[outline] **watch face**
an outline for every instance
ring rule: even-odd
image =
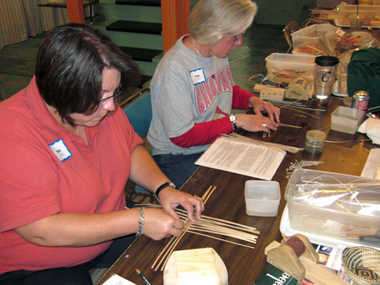
[[[236,129],[237,128],[236,123],[236,116],[232,114],[230,116],[230,120],[232,124],[234,129]]]

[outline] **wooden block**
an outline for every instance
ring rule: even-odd
[[[295,236],[302,240],[305,246],[305,251],[302,256],[314,262],[314,263],[318,263],[319,261],[319,256],[310,242],[307,237],[301,234],[296,234]]]
[[[301,281],[305,278],[311,281],[316,285],[349,285],[349,283],[322,266],[317,264],[319,257],[307,238],[302,235],[294,235],[296,236],[304,241],[305,247],[305,252],[298,258],[293,249],[285,243],[280,244],[278,241],[274,241],[265,248],[265,254],[267,254],[267,261],[271,264],[295,278]]]
[[[285,244],[281,244],[277,242],[278,246],[277,248],[273,248],[267,252],[267,262],[287,273],[298,280],[302,281],[305,277],[305,269],[301,263],[298,257],[294,251],[290,246]],[[272,248],[274,245],[272,241],[272,243]]]
[[[327,269],[322,266],[317,264],[310,260],[305,257],[301,256],[300,260],[304,267],[306,271],[306,278],[311,281],[316,285],[332,285],[330,284],[339,285],[350,285],[350,283],[349,283]]]
[[[218,254],[211,248],[200,248],[202,249],[197,249],[174,251],[170,257],[165,267],[164,274],[164,285],[189,285],[193,284],[202,285],[228,285],[228,274],[224,263]]]

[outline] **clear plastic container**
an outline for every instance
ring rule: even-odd
[[[280,198],[281,196],[279,183],[276,181],[268,181],[252,180],[248,180],[245,184],[245,193],[246,211],[247,215],[253,216],[268,217],[273,217],[277,215]]]
[[[333,9],[337,7],[337,5],[341,4],[342,0],[317,0],[317,6],[315,7],[326,9]],[[345,0],[347,1],[343,1],[347,4],[354,4],[355,1],[353,0]]]
[[[298,53],[315,55],[330,54],[326,49],[333,51],[335,50],[338,40],[338,36],[336,32],[337,27],[330,24],[315,24],[292,33],[292,37],[293,47],[292,53]]]
[[[289,83],[301,76],[307,80],[313,81],[314,76],[315,56],[306,54],[297,54],[277,53],[273,53],[267,57],[266,60],[267,75],[269,80],[276,82],[280,82]]]
[[[358,14],[363,17],[363,27],[380,27],[380,6],[376,5],[359,5],[359,10],[357,5],[346,5],[342,4],[337,6],[337,16],[335,20],[335,25],[343,27],[350,27],[350,16]]]
[[[311,130],[306,133],[305,150],[311,153],[321,153],[323,150],[325,143],[326,135],[324,132],[316,130]]]
[[[356,233],[376,232],[380,227],[380,180],[329,172],[301,169],[293,172],[288,182],[285,195],[285,199],[288,203],[290,226],[296,230],[302,228],[312,232],[330,236],[340,236],[347,233]]]
[[[351,134],[357,133],[356,132],[365,115],[364,111],[351,108],[342,106],[340,106],[335,109],[331,115],[331,130],[332,130],[338,131],[346,133]]]

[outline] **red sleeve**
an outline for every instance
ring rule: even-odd
[[[233,88],[233,93],[232,108],[235,109],[246,109],[246,111],[249,107],[249,98],[253,96],[256,96],[257,98],[257,95],[253,94],[248,91],[241,89],[238,85],[234,85]]]
[[[194,124],[194,127],[184,134],[178,137],[170,138],[170,139],[175,145],[186,148],[188,147],[213,143],[221,134],[225,134],[229,133],[233,131],[233,126],[228,116],[223,118],[202,123],[198,123]]]

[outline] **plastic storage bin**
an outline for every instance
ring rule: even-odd
[[[331,130],[339,131],[342,132],[350,134],[354,134],[357,130],[362,121],[365,114],[365,112],[364,111],[342,106],[340,106],[335,109],[331,115]]]
[[[320,8],[329,9],[333,9],[337,7],[342,1],[343,0],[317,0],[317,5],[316,7]],[[347,1],[343,1],[347,4],[353,4],[356,2],[353,0],[345,0]]]
[[[245,184],[245,193],[246,211],[247,215],[253,216],[268,217],[273,217],[277,215],[280,198],[281,196],[279,183],[275,181],[266,181],[252,180],[248,180]]]
[[[269,80],[276,82],[282,82],[289,83],[297,78],[297,77],[302,76],[308,80],[313,81],[314,76],[315,60],[315,56],[306,54],[299,54],[277,53],[273,53],[266,58],[267,76]]]
[[[295,230],[305,231],[322,235],[334,237],[339,237],[344,234],[353,233],[375,233],[380,227],[380,180],[336,173],[312,170],[300,169],[293,172],[288,182],[285,195],[285,199],[287,203],[289,214],[290,227]]]
[[[308,54],[317,55],[328,54],[327,49],[334,51],[338,41],[338,36],[336,33],[337,27],[330,24],[315,24],[297,31],[291,34],[292,37],[293,47],[292,53],[304,53]]]
[[[359,15],[364,17],[363,27],[373,27],[377,28],[380,27],[380,5],[359,5]],[[350,27],[350,22],[349,15],[357,15],[357,5],[342,5],[337,5],[337,16],[335,20],[335,25],[342,27]]]

